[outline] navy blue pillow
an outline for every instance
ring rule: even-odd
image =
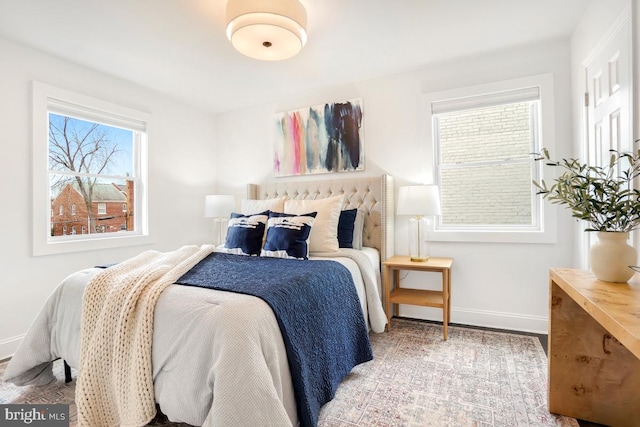
[[[262,243],[268,217],[270,211],[266,211],[261,213],[249,215],[244,215],[236,213],[232,213],[228,224],[226,240],[224,247],[224,252],[244,255],[255,256],[259,255],[262,247]]]
[[[265,242],[260,255],[267,257],[302,259],[308,259],[309,251],[309,237],[317,212],[314,212],[300,215],[270,212],[267,224],[267,233]]]
[[[338,243],[340,248],[353,248],[353,243],[354,229],[357,212],[356,208],[348,210],[342,210],[340,214],[337,232]]]

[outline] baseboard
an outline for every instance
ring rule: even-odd
[[[1,340],[0,341],[0,360],[4,360],[9,358],[13,355],[24,338],[25,334]]]
[[[469,309],[452,307],[450,323],[453,323],[476,326],[509,330],[542,334],[548,334],[548,318],[541,316],[525,315],[514,313]],[[442,321],[442,310],[415,306],[401,305],[399,311],[399,316],[428,320]]]

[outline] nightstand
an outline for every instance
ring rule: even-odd
[[[388,319],[387,330],[390,330],[390,320],[392,316],[392,304],[405,304],[439,308],[443,309],[443,332],[444,340],[447,340],[448,326],[450,315],[451,269],[453,258],[442,258],[430,257],[427,261],[421,262],[411,261],[409,256],[393,256],[382,263],[385,276],[384,286],[385,300],[385,312]],[[400,270],[431,272],[439,272],[442,276],[442,290],[428,290],[400,288]],[[393,280],[391,274],[393,271]]]

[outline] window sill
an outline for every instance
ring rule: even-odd
[[[557,238],[555,230],[541,231],[485,231],[466,230],[462,231],[429,231],[429,240],[433,242],[473,242],[496,243],[519,243],[542,244],[552,244],[556,243]]]
[[[153,241],[149,235],[137,235],[91,238],[76,240],[64,240],[50,241],[46,240],[34,242],[33,251],[33,256],[39,256],[78,252],[134,246],[153,244]]]

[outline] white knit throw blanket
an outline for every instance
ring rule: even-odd
[[[154,309],[161,292],[214,250],[212,245],[186,246],[174,252],[164,253],[149,251],[104,270],[91,280],[84,292],[81,328],[81,350],[76,390],[78,425],[90,427],[111,426],[142,426],[148,424],[156,415],[151,354]]]

